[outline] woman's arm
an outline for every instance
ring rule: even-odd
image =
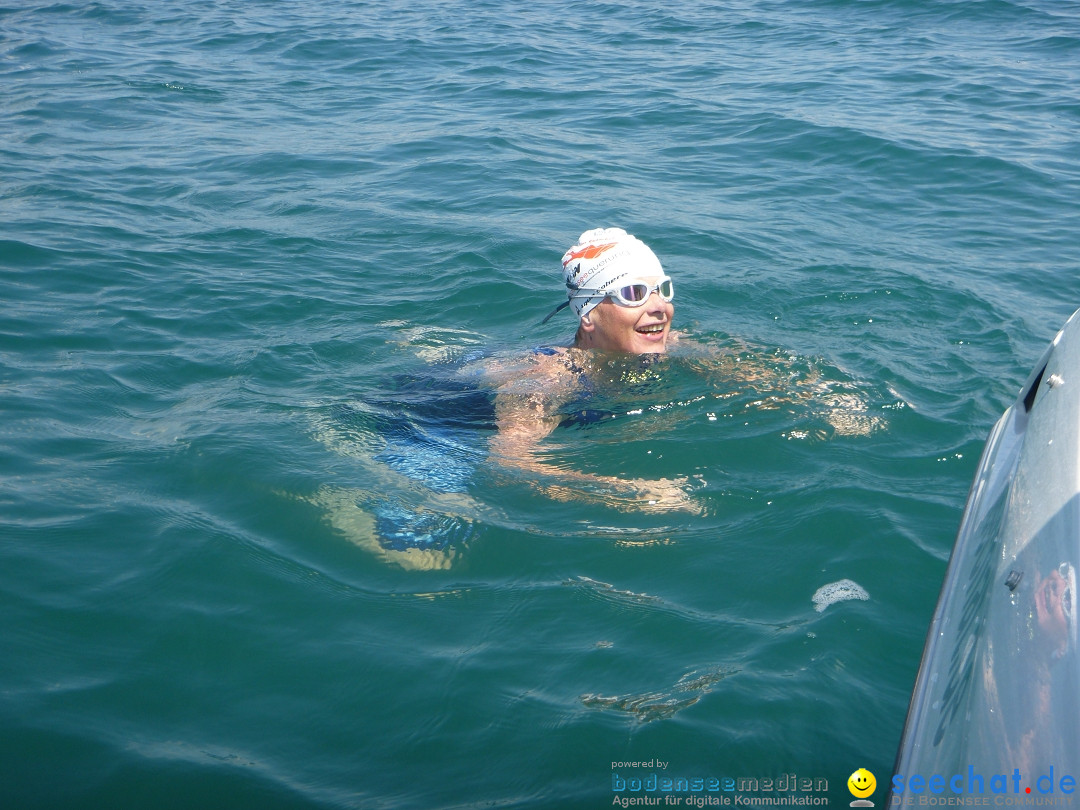
[[[497,430],[489,445],[491,457],[497,464],[541,477],[537,484],[546,495],[562,500],[585,500],[625,509],[656,510],[678,509],[697,512],[700,508],[682,487],[686,479],[623,479],[558,467],[548,462],[540,453],[540,444],[559,424],[558,408],[571,397],[576,375],[571,372],[565,354],[539,357],[536,365],[522,376],[501,386],[496,396],[495,411]]]

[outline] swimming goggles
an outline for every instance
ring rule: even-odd
[[[617,304],[627,307],[639,307],[645,304],[653,292],[657,292],[663,302],[670,302],[674,297],[673,283],[670,277],[664,276],[654,286],[639,280],[606,290],[583,288],[568,285],[572,291],[567,300],[554,309],[541,323],[545,323],[558,312],[568,306],[573,299],[602,297],[613,299]]]

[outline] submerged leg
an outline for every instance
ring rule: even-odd
[[[388,501],[375,508],[375,528],[378,541],[386,550],[402,551],[413,548],[442,551],[451,546],[463,546],[473,533],[472,523],[459,517],[429,512],[418,512]]]

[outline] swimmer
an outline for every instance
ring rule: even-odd
[[[613,415],[598,410],[610,396],[619,397],[660,378],[658,363],[675,344],[693,350],[685,367],[700,375],[703,388],[715,387],[726,399],[740,393],[753,395],[743,407],[764,410],[787,407],[795,414],[823,414],[837,436],[870,433],[879,423],[849,382],[825,378],[817,364],[744,346],[695,345],[672,330],[674,287],[656,255],[640,240],[618,228],[587,230],[561,259],[566,298],[544,321],[568,307],[577,319],[574,337],[566,346],[543,346],[511,359],[474,350],[459,358],[432,357],[423,375],[401,375],[388,396],[339,405],[319,424],[319,438],[337,450],[363,459],[374,484],[358,490],[329,490],[319,499],[332,515],[331,521],[357,543],[402,566],[412,568],[448,568],[472,536],[483,506],[472,499],[469,486],[476,468],[486,459],[551,499],[601,505],[627,511],[704,513],[705,502],[692,497],[687,477],[630,478],[579,470],[555,458],[543,441],[558,427],[584,424]],[[493,428],[486,442],[477,447],[475,437]]]
[[[562,257],[562,272],[567,298],[543,322],[569,306],[578,319],[576,334],[570,347],[545,347],[534,352],[533,363],[516,377],[499,386],[495,402],[496,432],[489,445],[492,458],[503,467],[517,469],[553,482],[539,485],[551,497],[578,500],[588,497],[617,507],[634,509],[701,511],[685,489],[686,479],[625,479],[565,469],[546,462],[540,454],[540,442],[561,423],[560,408],[588,388],[591,375],[596,378],[601,357],[613,354],[651,356],[663,355],[678,336],[670,330],[674,313],[673,283],[653,251],[639,239],[618,228],[587,230]]]

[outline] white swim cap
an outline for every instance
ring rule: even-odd
[[[579,237],[578,242],[563,255],[562,265],[568,300],[555,311],[571,304],[579,318],[583,317],[604,300],[603,292],[612,287],[621,279],[639,279],[664,275],[662,267],[654,252],[640,240],[620,228],[605,228],[586,231]],[[579,290],[601,290],[598,295],[575,297]]]

